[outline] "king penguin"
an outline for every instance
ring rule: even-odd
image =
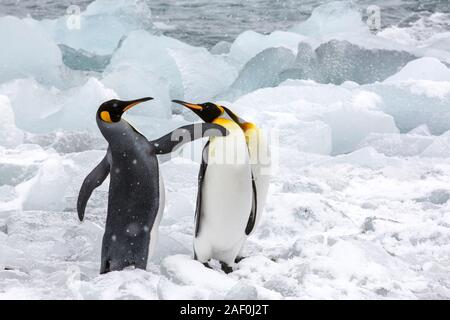
[[[112,100],[104,103],[98,108],[96,118],[97,124],[102,134],[109,144],[105,157],[85,179],[80,190],[77,205],[79,220],[83,221],[87,203],[93,191],[110,175],[110,179],[106,225],[102,245],[100,274],[121,270],[130,266],[142,269],[146,269],[148,259],[155,247],[159,223],[164,209],[164,185],[159,169],[157,155],[168,154],[186,143],[202,137],[223,136],[227,134],[227,130],[218,125],[214,124],[208,126],[197,124],[182,127],[154,141],[149,141],[122,117],[125,112],[138,104],[151,100],[153,98],[144,98],[139,100],[127,101]]]
[[[242,259],[242,250],[246,239],[254,230],[260,219],[267,196],[270,178],[270,157],[267,141],[259,128],[254,124],[243,120],[229,109],[214,103],[194,104],[178,100],[172,101],[190,109],[207,123],[220,124],[231,133],[225,137],[212,137],[205,146],[199,174],[199,183],[196,212],[196,223],[194,243],[194,258],[208,266],[209,259],[215,259],[221,262],[222,270],[227,273],[232,272],[232,265]]]

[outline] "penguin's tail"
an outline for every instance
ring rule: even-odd
[[[181,127],[164,136],[160,138],[149,142],[154,146],[157,155],[161,155],[168,154],[175,151],[181,147],[185,144],[192,142],[198,139],[206,137],[221,137],[226,136],[229,134],[228,130],[221,126],[216,124],[206,123],[199,123]]]

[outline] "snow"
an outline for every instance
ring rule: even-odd
[[[450,161],[450,74],[447,63],[445,35],[414,24],[411,28],[388,28],[376,35],[369,32],[360,15],[349,3],[335,2],[318,7],[310,18],[289,31],[276,31],[266,36],[247,30],[232,43],[220,43],[209,51],[154,32],[148,7],[142,2],[96,0],[81,14],[83,29],[71,32],[61,26],[67,17],[46,21],[0,17],[0,40],[12,44],[0,52],[0,272],[0,299],[403,299],[448,299],[450,295]],[[83,179],[105,155],[107,145],[96,127],[95,113],[100,103],[113,98],[134,99],[150,95],[156,99],[127,113],[124,117],[151,140],[198,119],[193,113],[172,105],[171,98],[197,102],[216,101],[234,110],[242,118],[254,122],[268,134],[274,167],[267,203],[258,228],[249,238],[243,254],[248,257],[235,266],[235,272],[225,275],[216,261],[209,270],[193,259],[192,247],[200,154],[204,141],[198,141],[176,152],[173,158],[161,158],[161,171],[165,181],[167,202],[156,250],[145,271],[130,269],[99,276],[100,253],[106,215],[109,179],[94,192],[87,208],[85,222],[79,223],[76,213],[77,196]],[[441,24],[443,17],[431,15],[430,22]]]

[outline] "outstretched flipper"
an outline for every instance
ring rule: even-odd
[[[252,206],[250,215],[249,219],[245,232],[247,236],[252,232],[254,228],[256,223],[257,211],[257,190],[255,181],[253,175],[252,176],[252,187],[253,193]]]
[[[79,220],[83,222],[86,207],[89,199],[93,191],[104,182],[110,171],[110,165],[108,161],[108,154],[103,159],[91,172],[85,179],[80,190],[77,203],[77,208]]]
[[[219,125],[215,124],[207,123],[199,123],[181,127],[166,135],[156,140],[150,142],[154,146],[156,150],[156,154],[161,155],[170,153],[176,150],[185,144],[204,137],[211,137],[224,136],[228,135],[228,131],[223,127]]]

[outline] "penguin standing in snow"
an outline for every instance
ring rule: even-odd
[[[227,108],[213,103],[193,104],[177,100],[172,101],[190,109],[207,123],[218,124],[226,128],[231,133],[225,137],[211,137],[203,150],[203,159],[199,174],[199,187],[197,199],[195,236],[194,243],[194,257],[207,266],[210,259],[220,260],[223,272],[229,273],[233,271],[232,265],[242,259],[240,254],[246,239],[254,230],[260,218],[268,192],[270,173],[267,164],[260,161],[260,156],[263,152],[269,160],[267,143],[260,131],[255,125],[240,118]]]
[[[159,170],[157,155],[167,154],[186,143],[205,136],[211,137],[217,135],[222,136],[227,134],[226,130],[221,126],[213,124],[198,124],[182,127],[154,141],[149,141],[126,121],[121,117],[125,112],[138,104],[151,100],[153,98],[144,98],[139,100],[129,101],[112,100],[104,103],[99,107],[96,117],[97,124],[102,134],[108,142],[109,146],[105,157],[91,173],[85,179],[79,193],[77,208],[79,219],[83,221],[87,203],[94,189],[101,185],[110,173],[110,181],[107,216],[102,246],[100,274],[120,270],[130,266],[142,269],[146,268],[148,259],[154,249],[160,220],[164,209],[164,186]]]

